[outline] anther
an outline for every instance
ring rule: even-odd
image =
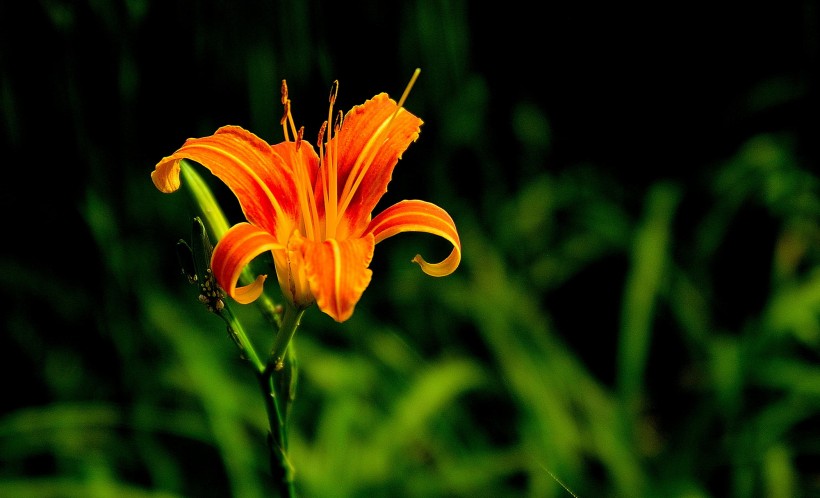
[[[329,103],[334,106],[338,93],[339,85],[339,81],[335,80],[332,85],[331,88],[329,99]]]
[[[296,150],[298,151],[300,148],[303,137],[304,131],[304,126],[303,126],[299,128],[296,139]]]
[[[344,113],[340,110],[339,109],[335,122],[334,129],[335,133],[339,133],[337,132],[341,129],[344,119]]]
[[[322,125],[318,134],[317,147],[321,150],[324,134],[327,128],[327,121],[326,121],[322,123]]]

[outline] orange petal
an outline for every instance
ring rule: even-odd
[[[267,230],[276,236],[278,229],[287,236],[291,231],[299,209],[291,163],[296,157],[318,168],[318,157],[310,144],[303,143],[297,152],[295,143],[280,144],[273,148],[260,138],[247,130],[236,126],[225,126],[216,131],[215,135],[188,139],[180,149],[170,156],[163,158],[156,166],[151,176],[156,187],[163,192],[173,192],[180,187],[180,175],[179,161],[189,159],[201,164],[224,182],[236,196],[248,221]]]
[[[344,220],[349,226],[349,232],[358,237],[380,199],[386,191],[394,169],[403,152],[418,138],[423,121],[419,118],[403,108],[396,115],[397,104],[383,92],[361,105],[353,107],[346,115],[340,133],[336,139],[338,148],[338,181],[340,196],[351,175],[358,176],[359,172],[364,171],[365,176],[354,193],[345,212]]]
[[[369,235],[362,238],[339,240],[331,239],[321,242],[304,241],[303,248],[305,271],[318,306],[324,312],[339,322],[345,321],[352,315],[355,306],[371,280],[372,272],[368,267],[372,259],[375,243],[373,236]]]
[[[159,190],[164,193],[172,193],[179,189],[180,185],[180,169],[179,162],[182,158],[176,159],[172,156],[163,158],[156,166],[155,170],[151,172],[152,181]]]
[[[281,288],[285,297],[291,301],[297,309],[303,309],[313,304],[315,300],[305,270],[306,266],[303,255],[304,245],[307,241],[298,230],[294,230],[288,241],[287,251],[274,251],[274,261]]]
[[[428,263],[419,255],[414,256],[413,261],[419,264],[422,270],[429,275],[438,277],[449,275],[455,271],[461,261],[461,243],[453,220],[445,210],[431,203],[419,200],[404,200],[386,209],[372,220],[365,233],[373,233],[376,243],[402,232],[425,232],[443,237],[453,245],[453,249],[448,257],[440,263]]]
[[[262,293],[266,275],[259,275],[254,282],[246,286],[236,287],[238,280],[244,268],[256,257],[266,251],[283,248],[270,233],[248,223],[242,222],[230,228],[215,246],[211,261],[211,267],[217,281],[229,296],[241,304],[247,304],[256,300]]]

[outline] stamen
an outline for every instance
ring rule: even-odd
[[[323,122],[318,135],[317,146],[320,150],[320,157],[321,159],[321,154],[322,144],[324,136],[324,132],[326,131],[328,122],[326,121],[324,122]]]
[[[318,135],[317,146],[319,150],[320,161],[319,164],[319,174],[322,174],[321,179],[323,187],[323,196],[325,209],[327,212],[329,201],[328,182],[329,178],[326,163],[328,157],[324,152],[323,142],[324,138],[324,134],[327,128],[327,121],[323,122]]]
[[[339,88],[339,84],[338,80],[334,80],[333,85],[332,83],[329,99],[329,105],[328,116],[327,120],[323,125],[323,127],[332,122],[333,107],[336,101],[338,93]],[[328,143],[333,135],[329,134],[328,137]]]
[[[318,240],[320,236],[319,230],[320,229],[318,211],[314,197],[312,180],[309,176],[306,164],[303,160],[297,160],[298,164],[294,165],[294,172],[296,176],[297,194],[302,214],[302,218],[306,236],[314,240]],[[290,141],[288,131],[288,123],[295,139],[295,147],[297,158],[301,159],[299,153],[304,136],[304,126],[296,130],[291,111],[291,102],[289,98],[286,81],[282,79],[281,92],[281,101],[285,109],[280,123],[283,127],[285,141]],[[325,123],[320,131],[318,144],[321,151],[321,144],[326,125]]]
[[[304,133],[304,126],[301,126],[296,134],[296,150],[299,151],[303,137]]]
[[[322,165],[326,165],[323,169],[322,175],[325,206],[325,238],[334,238],[335,236],[337,205],[338,200],[337,195],[337,173],[335,165],[336,161],[335,154],[331,153],[328,147],[334,136],[334,131],[338,134],[338,129],[333,128],[328,134],[326,145],[327,152],[323,158]],[[339,81],[335,79],[331,86],[329,100],[328,119],[323,125],[323,130],[328,124],[332,122],[333,112],[333,107],[337,99],[339,88]]]
[[[283,79],[280,88],[281,98],[281,102],[284,108],[283,116],[280,119],[280,124],[283,128],[284,141],[289,141],[289,135],[288,130],[286,125],[290,111],[290,103],[288,97],[288,91],[287,87],[286,80]]]
[[[332,142],[332,146],[328,151],[328,164],[327,168],[328,174],[331,179],[330,184],[330,190],[326,197],[332,200],[329,203],[326,198],[326,238],[335,238],[336,234],[336,228],[339,221],[338,217],[339,213],[338,206],[338,149],[339,143],[338,139]],[[333,129],[333,136],[338,137],[344,118],[344,113],[339,109]]]
[[[296,176],[297,193],[304,225],[305,225],[305,235],[312,240],[319,240],[319,220],[317,208],[314,197],[312,180],[309,176],[305,161],[299,160],[293,169]],[[297,133],[296,150],[298,154],[303,139],[304,127],[301,127]]]
[[[283,126],[284,141],[290,141],[290,134],[291,132],[295,138],[297,134],[295,124],[291,112],[291,102],[288,96],[288,91],[286,82],[283,78],[280,92],[281,90],[281,102],[284,107],[284,112],[279,124]],[[290,133],[288,129],[288,123],[290,126]]]
[[[287,103],[287,114],[290,127],[291,130],[295,137],[296,134],[297,136],[297,131],[295,125],[295,123],[292,116],[291,109],[291,103],[290,98]]]
[[[339,89],[339,82],[338,80],[334,80],[332,84],[329,99],[329,104],[330,102],[331,106],[334,105],[337,98],[338,93]]]
[[[280,120],[280,124],[283,128],[284,141],[290,141],[290,138],[287,126],[288,118],[290,114],[290,101],[286,100],[284,103],[284,112]]]

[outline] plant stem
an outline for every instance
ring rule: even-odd
[[[268,441],[270,456],[271,472],[279,488],[280,496],[295,498],[294,469],[288,457],[287,444],[287,422],[289,407],[295,393],[296,367],[293,353],[287,354],[289,344],[299,324],[304,310],[298,310],[287,303],[280,327],[265,369],[259,373],[258,380],[264,399],[270,430]]]
[[[285,307],[281,325],[279,332],[276,337],[268,362],[268,367],[272,367],[275,370],[281,370],[284,364],[286,351],[299,324],[305,309],[297,309],[288,303]]]

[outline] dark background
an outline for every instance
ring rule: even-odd
[[[405,106],[425,120],[420,138],[399,162],[383,206],[405,198],[428,199],[451,212],[465,245],[463,266],[448,279],[429,279],[407,262],[418,251],[433,260],[447,248],[423,234],[397,237],[377,245],[373,280],[351,321],[339,325],[311,309],[295,342],[304,374],[292,429],[297,479],[303,496],[567,496],[559,481],[580,496],[818,496],[820,298],[817,169],[819,11],[817,2],[682,3],[657,6],[581,3],[378,2],[198,2],[136,1],[0,2],[0,125],[5,176],[0,188],[5,236],[0,261],[4,326],[0,354],[6,395],[0,401],[0,496],[109,496],[265,496],[264,410],[218,319],[204,312],[178,270],[173,243],[188,236],[196,207],[183,192],[168,196],[155,191],[149,177],[154,165],[190,137],[209,135],[223,124],[241,124],[272,143],[281,140],[279,83],[287,78],[295,118],[310,137],[324,120],[330,83],[340,80],[338,108],[347,109],[384,90],[397,99],[416,67],[423,70]],[[228,212],[238,215],[230,197],[214,185]]]

